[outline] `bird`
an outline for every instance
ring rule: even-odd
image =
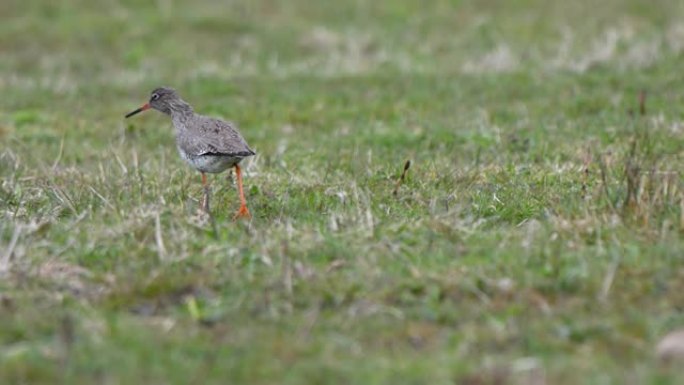
[[[233,219],[251,218],[244,195],[241,169],[239,164],[245,158],[254,156],[255,152],[251,149],[239,131],[235,124],[195,113],[190,104],[183,100],[173,88],[167,87],[158,87],[151,92],[149,101],[137,109],[125,115],[125,118],[129,118],[141,112],[151,109],[157,110],[171,117],[175,130],[175,140],[180,157],[192,167],[200,172],[204,191],[204,195],[201,206],[205,212],[209,213],[209,188],[206,173],[220,173],[232,167],[235,169],[240,202],[240,206]]]

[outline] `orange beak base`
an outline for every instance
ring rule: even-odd
[[[133,116],[137,114],[146,110],[150,109],[151,107],[149,103],[145,103],[143,106],[125,115],[125,118],[128,118]]]

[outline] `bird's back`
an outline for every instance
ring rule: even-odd
[[[191,156],[212,155],[221,155],[235,157],[245,157],[255,155],[254,151],[250,149],[247,143],[234,124],[226,121],[197,114],[192,114],[194,115],[183,123],[184,127],[180,128],[177,134],[178,145]],[[179,125],[175,121],[174,124]]]

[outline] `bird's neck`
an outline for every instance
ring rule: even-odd
[[[184,121],[190,118],[194,113],[193,109],[189,104],[184,101],[179,99],[179,100],[173,102],[169,104],[169,110],[170,114],[174,120],[179,120]]]
[[[195,114],[191,111],[187,112],[172,112],[171,116],[173,124],[176,130],[177,135],[178,134],[183,131],[187,131],[192,124],[192,119]]]

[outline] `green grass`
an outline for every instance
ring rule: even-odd
[[[4,1],[0,10],[0,384],[312,384],[677,384],[681,373],[660,365],[653,352],[660,337],[684,323],[683,236],[684,60],[684,6],[677,0],[542,1],[281,1]],[[234,120],[258,155],[243,165],[251,222],[233,222],[237,192],[225,175],[212,177],[214,222],[199,214],[200,176],[177,157],[169,118],[153,112],[123,120],[158,85],[174,86],[198,112]],[[393,195],[396,181],[406,160],[413,161],[406,180]],[[638,94],[647,90],[646,115],[639,114]]]

